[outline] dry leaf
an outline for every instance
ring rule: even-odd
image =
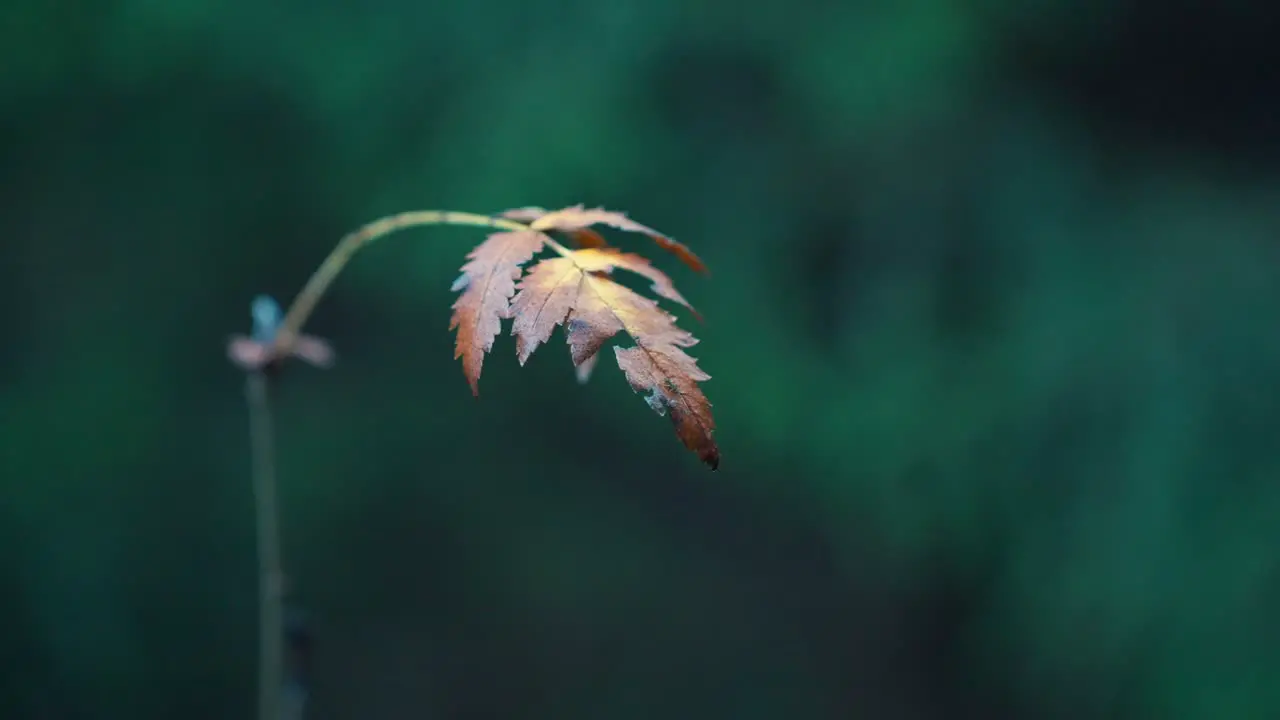
[[[685,351],[699,340],[676,325],[675,317],[650,299],[614,280],[614,271],[623,270],[648,279],[653,294],[697,313],[666,276],[642,256],[614,249],[590,226],[601,225],[647,235],[696,270],[706,272],[705,264],[684,245],[617,212],[577,205],[552,212],[538,207],[515,208],[495,216],[433,210],[402,213],[377,220],[345,236],[304,287],[287,314],[266,295],[253,301],[254,334],[234,337],[228,342],[228,357],[247,370],[275,369],[286,354],[323,367],[333,362],[333,351],[322,339],[300,334],[300,328],[322,294],[356,249],[393,232],[410,227],[443,224],[500,228],[472,250],[451,290],[460,293],[453,305],[449,328],[456,331],[455,355],[475,396],[483,364],[505,319],[511,319],[519,364],[524,365],[537,347],[547,341],[557,326],[563,326],[579,383],[587,382],[605,344],[622,331],[632,338],[635,347],[615,348],[614,356],[629,383],[657,413],[669,416],[681,441],[714,470],[720,464],[711,405],[698,385],[710,378]],[[543,249],[555,250],[557,256],[524,268]],[[552,238],[552,232],[568,237],[576,249],[568,249]]]
[[[579,368],[593,360],[604,343],[622,330],[635,339],[636,347],[616,350],[616,357],[634,390],[645,393],[652,409],[671,418],[683,443],[714,469],[718,466],[719,452],[713,438],[714,425],[710,404],[696,383],[710,379],[683,350],[698,343],[692,334],[677,327],[673,317],[657,304],[609,278],[610,271],[623,268],[651,279],[656,294],[688,306],[666,277],[639,256],[614,250],[582,249],[565,256],[547,259],[532,267],[521,282],[507,314],[513,318],[512,333],[517,339],[517,359],[523,365],[540,344],[546,342],[557,325],[564,325],[574,365]]]
[[[608,242],[598,233],[590,228],[585,227],[574,230],[560,230],[571,239],[576,248],[608,248]],[[530,206],[528,207],[516,208],[503,211],[499,216],[504,218],[526,223],[531,223],[550,212],[542,207]]]
[[[581,203],[561,210],[551,211],[532,206],[505,211],[501,216],[521,222],[528,223],[532,229],[543,231],[560,231],[575,237],[575,241],[582,242],[574,233],[583,231],[596,224],[606,225],[620,230],[647,235],[662,248],[672,253],[695,271],[706,273],[707,269],[703,261],[685,245],[653,229],[628,218],[625,213],[607,210],[603,208],[586,208]],[[597,242],[601,244],[581,244],[582,247],[604,247],[603,238],[592,231],[593,238],[588,238],[588,242]]]
[[[711,436],[715,428],[710,404],[696,383],[710,379],[709,375],[699,369],[694,358],[675,347],[647,347],[639,345],[632,348],[614,348],[617,361],[635,392],[647,393],[646,400],[659,415],[669,413],[678,435],[686,447],[698,453],[699,457],[714,470],[718,468],[719,450]]]
[[[540,231],[495,232],[468,254],[469,262],[462,267],[462,274],[451,288],[462,293],[455,302],[449,330],[457,330],[455,358],[462,358],[464,371],[474,395],[478,395],[478,383],[485,354],[491,350],[494,339],[500,330],[523,265],[541,249],[546,239]]]

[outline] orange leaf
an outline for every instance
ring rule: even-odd
[[[686,307],[701,321],[701,315],[676,289],[670,277],[651,265],[647,259],[637,254],[621,252],[611,248],[588,248],[577,254],[578,262],[588,270],[607,273],[616,268],[621,268],[640,275],[652,282],[651,289],[658,295]]]
[[[668,412],[678,435],[687,448],[697,453],[702,461],[714,470],[718,468],[719,451],[712,437],[715,425],[711,410],[711,405],[696,383],[710,379],[709,375],[699,369],[694,358],[675,347],[647,347],[640,345],[632,348],[614,348],[617,361],[635,392],[648,393],[646,401],[660,416]]]
[[[669,414],[683,443],[712,468],[717,468],[720,454],[712,437],[714,426],[709,403],[696,383],[710,379],[683,350],[698,343],[692,334],[677,327],[673,316],[660,308],[657,303],[612,280],[607,273],[621,267],[652,279],[655,293],[688,306],[667,278],[638,256],[609,249],[584,249],[537,263],[524,277],[507,313],[513,318],[512,334],[516,336],[518,361],[523,365],[540,344],[546,342],[557,325],[565,325],[571,357],[581,379],[588,374],[601,346],[621,330],[635,339],[636,347],[616,351],[617,360],[635,390],[648,393],[648,403],[660,414]]]
[[[608,243],[600,234],[589,228],[585,227],[574,230],[562,230],[573,242],[577,248],[603,248],[608,247]],[[524,223],[531,223],[550,212],[543,208],[532,206],[504,210],[498,216]]]
[[[570,311],[576,308],[580,315],[600,314],[593,324],[596,328],[612,328],[589,352],[584,348],[582,358],[574,356],[575,365],[595,352],[599,345],[623,328],[616,318],[610,318],[611,308],[598,306],[596,294],[590,294],[580,302],[584,285],[588,279],[606,279],[608,284],[599,286],[625,288],[603,276],[618,267],[637,273],[652,281],[652,289],[658,295],[696,311],[675,288],[670,278],[652,266],[641,256],[612,249],[582,249],[572,253],[570,257],[550,258],[539,263],[530,269],[518,286],[520,291],[511,302],[512,333],[517,339],[517,357],[522,366],[539,345],[548,340],[556,325],[563,324]],[[618,302],[647,304],[641,315],[649,312],[647,305],[666,316],[653,302],[628,290],[629,294]]]
[[[581,204],[555,211],[548,211],[538,207],[525,207],[506,211],[502,215],[510,219],[528,223],[532,229],[542,231],[554,230],[572,234],[597,224],[606,225],[620,230],[647,235],[662,248],[672,253],[695,271],[706,273],[707,269],[702,260],[685,245],[653,229],[628,218],[625,213],[607,210],[603,208],[586,208]],[[583,247],[600,247],[588,244]]]
[[[609,243],[598,233],[588,228],[582,228],[567,233],[574,243],[579,248],[607,248]]]
[[[580,289],[581,271],[570,261],[560,258],[552,258],[541,262],[530,269],[518,285],[519,290],[511,302],[508,315],[513,318],[511,334],[515,336],[518,362],[523,366],[539,345],[547,341],[556,326],[564,322],[576,302]]]
[[[322,339],[302,334],[301,329],[328,288],[357,251],[390,234],[415,227],[446,225],[488,228],[492,234],[470,252],[451,290],[460,293],[453,305],[449,330],[456,330],[455,355],[475,396],[486,353],[490,352],[503,321],[510,318],[520,365],[563,324],[578,381],[586,383],[599,359],[601,347],[621,331],[633,338],[635,347],[615,349],[615,358],[634,391],[644,393],[651,408],[672,420],[680,440],[714,470],[719,464],[711,406],[698,384],[710,378],[685,351],[699,342],[692,334],[676,326],[674,317],[652,300],[615,281],[613,272],[622,269],[649,279],[652,294],[694,310],[667,276],[641,256],[611,248],[592,225],[605,225],[628,232],[645,234],[696,270],[706,272],[705,265],[686,246],[620,213],[578,205],[553,211],[531,206],[507,210],[495,215],[439,210],[419,210],[394,214],[372,221],[345,235],[313,273],[286,313],[266,295],[253,300],[253,333],[230,337],[226,351],[233,362],[249,372],[273,371],[290,355],[323,367],[333,363],[333,349]],[[520,279],[525,265],[545,247],[559,256],[536,264]],[[552,235],[566,236],[576,249],[569,250]]]
[[[501,327],[501,320],[507,316],[510,301],[523,265],[542,249],[546,236],[540,232],[531,231],[495,232],[468,254],[469,262],[462,267],[462,273],[451,289],[462,292],[454,304],[449,330],[457,329],[455,359],[462,358],[464,372],[474,395],[478,395],[478,383],[485,353],[489,352]]]

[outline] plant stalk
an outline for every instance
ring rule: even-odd
[[[445,225],[487,227],[509,231],[528,231],[528,225],[505,218],[462,212],[426,210],[406,212],[381,218],[359,228],[343,237],[315,271],[290,305],[276,333],[274,345],[276,357],[286,357],[303,326],[318,302],[355,253],[363,247],[385,236],[404,229],[433,225]],[[549,237],[546,245],[562,256],[567,256],[570,251]]]
[[[259,679],[258,720],[283,720],[283,689],[285,674],[283,605],[285,577],[282,568],[272,421],[269,400],[269,373],[276,369],[281,360],[289,356],[304,324],[328,288],[357,251],[376,240],[400,230],[429,225],[455,225],[492,228],[509,231],[528,231],[528,225],[505,218],[469,213],[430,210],[403,213],[382,218],[365,225],[343,237],[312,275],[290,305],[277,327],[272,328],[271,352],[266,367],[256,367],[247,372],[246,393],[249,410],[253,483],[256,517],[256,539],[259,573]],[[547,236],[546,245],[563,257],[571,254],[564,246]]]
[[[267,374],[259,370],[247,373],[246,392],[248,405],[252,462],[252,475],[256,515],[256,541],[259,576],[259,673],[258,720],[282,720],[281,698],[284,672],[283,634],[283,612],[284,578],[281,557],[274,450],[274,438]]]

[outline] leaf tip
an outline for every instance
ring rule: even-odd
[[[599,358],[599,352],[586,358],[580,363],[575,365],[575,373],[578,383],[584,385],[588,383],[592,374],[594,368]]]
[[[706,464],[708,465],[711,471],[718,471],[720,462],[720,454],[718,448],[713,447],[700,455],[700,459]]]

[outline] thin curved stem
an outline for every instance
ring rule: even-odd
[[[247,373],[246,392],[249,410],[253,486],[256,512],[256,539],[259,574],[259,681],[258,720],[282,720],[281,694],[283,683],[283,608],[284,580],[280,546],[273,431],[268,392],[268,378],[262,371]]]
[[[445,211],[413,211],[385,217],[371,222],[344,236],[314,272],[293,301],[276,329],[268,362],[247,374],[246,392],[249,408],[260,594],[259,599],[260,628],[258,720],[281,720],[283,711],[282,696],[284,677],[284,635],[283,620],[284,578],[280,546],[273,431],[268,393],[269,380],[265,371],[274,365],[274,360],[290,355],[304,324],[330,286],[356,253],[365,246],[399,230],[430,225],[454,225],[492,228],[517,232],[531,230],[528,225],[512,220],[479,214]],[[566,248],[547,235],[545,245],[562,256],[572,255]]]
[[[487,227],[511,231],[528,231],[530,226],[512,220],[471,213],[429,210],[406,212],[381,218],[365,225],[343,237],[312,275],[291,304],[278,330],[275,340],[275,353],[277,357],[285,357],[318,302],[355,253],[363,247],[392,233],[409,228],[433,225],[449,225]],[[563,257],[571,254],[568,249],[548,237],[546,244]]]

